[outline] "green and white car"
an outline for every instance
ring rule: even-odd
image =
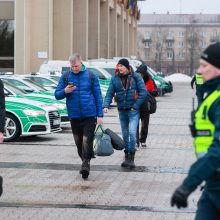
[[[3,80],[2,78],[4,85],[6,91],[7,89],[7,96],[16,96],[19,98],[24,98],[29,99],[33,101],[38,101],[44,103],[46,104],[44,105],[50,105],[56,108],[57,108],[61,118],[61,125],[64,125],[69,124],[69,119],[67,113],[65,101],[60,100],[56,100],[54,96],[51,96],[38,93],[25,93],[28,87],[27,86],[26,90],[18,88],[18,83],[14,83],[18,80],[12,79],[11,80],[12,82],[13,80],[14,87],[10,82],[9,84],[10,80],[3,78]]]
[[[29,100],[24,98],[10,97],[6,97],[6,119],[5,124],[4,141],[14,141],[21,136],[29,136],[47,134],[55,132],[61,131],[60,124],[60,115],[56,108],[46,105],[43,103]]]

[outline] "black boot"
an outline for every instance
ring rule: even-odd
[[[124,150],[125,155],[124,160],[121,164],[121,167],[127,167],[128,165],[128,151]]]
[[[83,180],[84,179],[87,179],[89,175],[90,171],[90,161],[88,160],[83,160],[82,165],[82,167],[80,171],[82,175]]]
[[[128,157],[128,168],[133,169],[135,168],[134,157],[135,159],[135,152],[129,152]]]

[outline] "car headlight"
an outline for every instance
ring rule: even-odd
[[[64,110],[66,107],[66,105],[64,104],[56,103],[51,105],[54,107],[55,107],[60,110]]]
[[[45,111],[38,110],[34,110],[27,109],[23,110],[24,114],[26,114],[28,116],[34,116],[37,117],[35,116],[45,115]]]

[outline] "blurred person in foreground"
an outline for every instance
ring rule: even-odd
[[[201,56],[200,63],[198,71],[202,76],[204,80],[204,83],[201,87],[201,91],[203,96],[203,100],[197,110],[195,111],[191,126],[191,131],[194,138],[194,144],[197,160],[190,168],[188,175],[180,186],[175,191],[171,199],[171,205],[180,208],[184,208],[188,206],[187,200],[189,195],[205,180],[204,190],[198,204],[195,220],[220,220],[220,42],[212,44],[205,49]]]
[[[0,143],[2,143],[4,139],[4,135],[5,123],[5,101],[4,88],[3,83],[0,79]],[[0,196],[2,195],[3,191],[3,179],[1,175],[0,177]]]

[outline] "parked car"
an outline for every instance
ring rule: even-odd
[[[8,142],[17,140],[20,136],[24,136],[41,135],[61,131],[60,124],[60,115],[56,108],[46,105],[41,102],[32,101],[28,99],[23,98],[11,97],[7,96],[8,94],[7,90],[5,90],[6,99],[6,117],[5,124],[4,141]]]
[[[15,86],[6,81],[6,79],[2,79],[4,84],[5,90],[7,90],[7,96],[15,96],[19,98],[23,98],[28,99],[32,101],[37,101],[43,103],[45,104],[43,105],[49,105],[55,107],[58,111],[60,115],[61,119],[61,125],[69,124],[69,120],[66,107],[65,101],[61,100],[56,100],[54,96],[50,96],[38,93],[33,93],[35,92],[29,93],[25,92],[25,90],[20,89],[19,86]],[[17,80],[15,79],[13,79],[13,82]]]

